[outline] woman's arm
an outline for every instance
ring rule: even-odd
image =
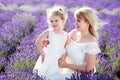
[[[67,63],[65,63],[67,62],[63,60],[59,60],[59,66],[63,68],[67,68],[71,69],[75,71],[82,72],[88,72],[94,69],[94,68],[96,61],[96,55],[94,54],[87,54],[86,59],[86,66],[78,66],[73,64]]]
[[[96,62],[97,54],[87,54],[86,59],[86,63],[87,67],[86,65],[86,71],[89,72],[91,70],[93,70]]]
[[[42,57],[42,63],[44,60],[45,54],[43,50],[43,45],[44,47],[43,42],[43,41],[47,39],[48,35],[48,30],[46,30],[41,34],[40,34],[36,41],[36,46],[38,50],[38,51]]]

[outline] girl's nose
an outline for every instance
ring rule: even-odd
[[[51,24],[55,25],[57,23],[54,22]]]
[[[77,25],[77,22],[75,20],[74,25]]]

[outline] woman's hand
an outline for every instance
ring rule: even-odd
[[[46,47],[49,43],[49,41],[47,39],[43,41],[43,46]]]
[[[66,61],[60,58],[58,61],[59,67],[64,68],[66,67],[67,63]]]

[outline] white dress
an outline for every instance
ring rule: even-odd
[[[82,43],[78,43],[72,40],[71,41],[67,48],[67,52],[68,58],[69,58],[67,62],[68,62],[75,65],[82,66],[86,66],[86,54],[96,54],[100,53],[101,50],[100,49],[97,42],[92,42]],[[66,74],[72,74],[74,71],[73,70],[67,69]]]
[[[58,59],[61,58],[62,55],[66,53],[66,51],[64,47],[67,40],[67,34],[65,31],[64,34],[58,34],[53,31],[54,30],[49,30],[49,35],[48,39],[49,43],[47,46],[47,47],[44,48],[45,56],[44,62],[42,64],[41,61],[41,56],[39,57],[37,61],[33,70],[33,72],[37,72],[40,77],[42,75],[47,77],[48,78],[52,78],[48,80],[57,80],[53,78],[58,76],[55,76],[56,73],[60,74],[61,72],[62,74],[63,69],[61,68],[59,68],[58,63]]]

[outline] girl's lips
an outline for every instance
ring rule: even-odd
[[[76,27],[79,28],[79,26]]]
[[[54,26],[52,27],[56,27],[58,26]]]

